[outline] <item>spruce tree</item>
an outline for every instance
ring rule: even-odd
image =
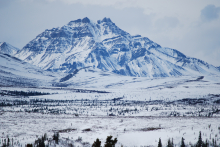
[[[171,141],[172,147],[174,147],[173,138],[172,139],[172,143]]]
[[[58,144],[59,140],[59,132],[55,133],[54,132],[53,139],[54,141],[55,139],[55,143]]]
[[[162,147],[161,139],[159,137],[158,147]]]
[[[112,138],[112,136],[107,136],[106,140],[105,145],[104,147],[114,147],[117,142],[117,138],[116,137],[113,141]]]
[[[173,141],[172,143],[170,139],[168,139],[168,142],[167,147],[173,147]]]
[[[27,144],[26,147],[33,147],[33,145],[31,144]]]
[[[181,147],[185,147],[184,138],[182,136]]]
[[[101,147],[101,140],[100,142],[98,138],[97,137],[96,142],[95,140],[92,146],[93,147]]]
[[[208,142],[207,138],[205,144],[204,141],[202,147],[208,147],[209,146]]]
[[[10,139],[8,137],[7,146],[11,145],[10,144]]]
[[[207,138],[206,141],[206,147],[210,146],[209,145]]]
[[[199,133],[199,136],[196,147],[202,147],[203,144],[201,134],[201,130]]]

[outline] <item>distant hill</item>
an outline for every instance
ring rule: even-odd
[[[51,81],[55,79],[55,76],[59,77],[56,73],[52,73],[48,71],[45,71],[41,69],[40,68],[30,64],[17,58],[7,54],[4,54],[0,53],[0,86],[20,86],[18,87],[25,86],[23,87],[30,86],[34,86],[32,87],[41,86],[52,86]]]
[[[18,50],[21,50],[13,46],[8,43],[4,42],[0,42],[0,53],[6,54],[13,55],[16,53],[17,53]]]

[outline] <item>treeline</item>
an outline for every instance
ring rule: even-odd
[[[7,95],[14,96],[33,96],[44,95],[48,95],[51,93],[47,93],[35,91],[27,91],[29,92],[21,91],[15,91],[17,90],[13,91],[2,90],[0,93],[1,96]]]
[[[34,144],[27,144],[24,146],[29,147],[49,147],[50,145],[54,146],[53,142],[54,144],[55,142],[55,146],[66,146],[63,144],[59,144],[60,140],[59,139],[59,132],[57,132],[52,136],[52,140],[47,138],[47,134],[45,134],[40,138],[39,138],[36,140],[35,140]],[[118,141],[117,138],[113,139],[112,136],[107,136],[106,141],[104,145],[104,147],[115,147],[115,145],[117,142]],[[101,141],[97,138],[92,145],[92,147],[101,147]],[[69,143],[65,145],[69,147],[74,147],[74,144],[70,143]],[[79,142],[83,141],[81,140],[83,139],[79,137],[76,141]],[[8,147],[7,145],[3,147]]]
[[[29,143],[24,146],[27,147],[40,147],[59,146],[64,146],[72,147],[74,146],[74,142],[73,142],[72,143],[68,141],[66,142],[59,139],[60,137],[59,132],[55,132],[52,138],[48,138],[46,133],[41,137],[35,140],[34,143]],[[166,143],[165,147],[220,147],[220,143],[218,146],[216,139],[212,139],[212,141],[211,142],[207,140],[205,141],[202,140],[201,132],[200,130],[198,140],[195,144],[189,143],[190,144],[185,144],[185,140],[182,136],[182,138],[179,144],[175,144],[173,143],[173,139],[168,139],[167,143]],[[13,142],[13,139],[8,138],[3,140],[2,141],[2,147],[9,147],[16,146],[20,146],[22,145],[17,142]],[[106,140],[103,147],[115,147],[116,143],[118,142],[117,138],[112,139],[114,138],[111,136],[107,136]],[[92,145],[92,147],[102,147],[101,145],[101,141],[97,138]],[[88,147],[89,143],[81,142],[82,141],[82,138],[80,136],[75,142],[79,142],[83,143],[81,144],[87,144]],[[162,142],[160,137],[159,140],[157,147],[163,147]],[[123,145],[120,146],[123,147]]]
[[[202,140],[201,131],[199,133],[198,141],[194,144],[190,143],[189,145],[186,145],[184,140],[186,140],[182,137],[180,145],[180,147],[189,147],[187,146],[194,147],[220,147],[220,143],[218,146],[216,139],[214,139],[213,137],[212,142],[208,141],[209,140],[204,141]],[[176,146],[175,144],[174,146],[173,139],[168,139],[168,141],[166,147],[175,147],[173,146],[177,147]],[[162,143],[160,138],[159,137],[158,147],[162,147]]]
[[[52,139],[48,139],[46,132],[43,136],[35,140],[33,144],[29,143],[24,146],[27,147],[50,147],[48,146],[52,144],[50,143],[54,141],[55,144],[58,144],[59,142],[59,133],[54,133],[54,136],[53,134]],[[2,141],[2,146],[0,147],[10,147],[17,146],[21,146],[23,145],[18,142],[20,141],[15,142],[13,141],[13,137],[12,139],[8,138],[3,140]],[[1,145],[1,140],[0,143]]]

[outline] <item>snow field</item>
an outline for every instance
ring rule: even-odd
[[[70,115],[54,115],[50,114],[28,113],[21,112],[17,113],[11,112],[7,112],[0,115],[1,130],[0,131],[1,138],[5,138],[7,135],[17,141],[19,140],[20,144],[33,143],[36,138],[42,136],[45,132],[50,137],[52,136],[54,131],[61,131],[60,135],[61,139],[68,138],[73,141],[81,137],[84,142],[88,142],[91,144],[98,138],[102,141],[102,145],[103,145],[107,136],[111,135],[115,138],[116,136],[118,140],[117,146],[146,146],[148,145],[157,146],[160,137],[164,146],[165,146],[169,138],[173,138],[174,142],[177,146],[180,142],[183,136],[186,144],[190,143],[194,144],[198,140],[199,132],[200,130],[202,133],[202,139],[212,141],[213,138],[217,140],[218,144],[220,143],[220,130],[217,128],[220,127],[219,121],[220,121],[219,117],[215,118],[193,117],[74,117]],[[69,132],[61,132],[66,129],[74,129]],[[82,131],[86,129],[90,129],[92,131]],[[154,128],[151,130],[145,130],[148,128]]]

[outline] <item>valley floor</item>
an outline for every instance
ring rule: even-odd
[[[199,133],[201,131],[203,141],[215,142],[220,146],[220,77],[180,77],[151,79],[147,78],[137,78],[121,76],[117,78],[113,77],[101,77],[92,75],[88,77],[79,74],[80,77],[75,77],[68,83],[69,87],[26,87],[4,86],[0,87],[0,147],[3,143],[4,139],[13,138],[14,146],[23,146],[28,143],[33,143],[38,138],[46,133],[50,139],[55,132],[60,132],[60,142],[59,146],[66,146],[71,144],[75,146],[91,146],[97,137],[101,140],[103,146],[107,136],[111,135],[118,140],[117,146],[157,146],[160,137],[164,147],[167,143],[168,139],[173,139],[175,145],[179,146],[183,136],[187,145],[196,143],[198,139]],[[86,81],[84,84],[81,79]],[[55,147],[55,144],[50,145]]]

